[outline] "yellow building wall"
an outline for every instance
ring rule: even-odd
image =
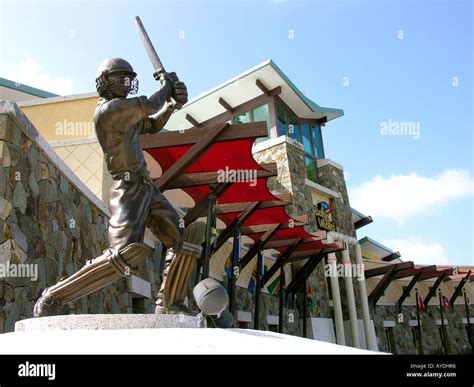
[[[372,260],[380,261],[380,258],[378,256],[374,255],[363,249],[360,251],[362,252],[362,256],[365,258]]]
[[[330,198],[329,195],[325,195],[320,192],[313,190],[311,190],[312,201],[315,206],[318,203],[323,201],[329,203]]]
[[[95,96],[89,96],[74,98],[47,103],[39,103],[20,107],[39,132],[68,166],[98,198],[107,201],[109,186],[108,172],[104,166],[103,153],[96,137],[93,122],[93,116],[99,97]]]
[[[93,114],[99,98],[98,96],[90,96],[92,97],[80,98],[43,104],[35,104],[21,107],[22,110],[40,133],[48,142],[78,140],[86,138],[95,138],[95,133],[93,123]]]
[[[102,150],[98,142],[87,143],[74,145],[56,146],[53,148],[61,158],[68,166],[98,198],[104,200],[105,190],[103,182],[104,166]]]

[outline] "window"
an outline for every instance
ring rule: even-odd
[[[132,312],[135,314],[146,314],[145,299],[140,297],[141,298],[133,298],[132,301]]]
[[[237,322],[237,328],[244,329],[248,329],[250,328],[250,324],[248,322],[238,321]]]
[[[439,326],[438,328],[441,345],[442,349],[441,350],[444,355],[448,354],[448,340],[446,328],[445,326]]]
[[[470,326],[466,324],[465,326],[468,339],[471,346],[472,347],[474,343],[473,344],[470,330]]]
[[[277,134],[279,136],[286,135],[287,133],[287,124],[286,113],[285,109],[281,103],[277,102],[276,103],[276,112],[277,118],[276,116]]]
[[[268,325],[268,329],[269,331],[278,333],[278,325]]]
[[[418,345],[417,328],[413,328],[411,329],[412,333],[412,336],[415,348],[419,347],[418,346]]]
[[[271,126],[270,119],[269,107],[267,103],[257,107],[253,109],[252,110],[252,122],[257,122],[262,121],[266,122],[267,126],[267,136],[265,137],[256,139],[256,143],[269,139],[269,135],[268,132]]]
[[[395,350],[394,343],[393,332],[393,328],[391,327],[387,327],[385,330],[385,334],[387,345],[388,351],[392,353],[396,353],[393,351]]]
[[[245,112],[233,117],[232,122],[234,124],[245,123],[249,123],[250,121],[250,114],[249,112]]]
[[[287,112],[288,128],[288,135],[293,139],[301,143],[301,139],[300,135],[299,126],[297,119],[292,115],[288,113]]]
[[[314,155],[313,149],[311,143],[311,137],[309,124],[303,124],[301,125],[301,129],[303,140],[303,145],[305,152],[309,153]]]
[[[305,156],[305,163],[307,175],[307,179],[311,181],[316,182],[316,168],[314,159],[311,157]]]
[[[324,154],[324,150],[323,146],[322,139],[321,129],[319,125],[312,125],[311,128],[314,148],[313,148],[315,156],[320,159],[325,157]]]

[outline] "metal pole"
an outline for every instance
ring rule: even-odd
[[[280,279],[279,300],[279,325],[278,329],[279,333],[283,333],[283,317],[284,287],[284,264],[282,264],[280,268]]]
[[[423,354],[422,344],[421,331],[420,311],[419,310],[419,299],[418,290],[416,287],[415,291],[416,297],[416,304],[417,322],[418,342],[418,344],[419,354]]]
[[[304,281],[303,298],[303,312],[302,316],[303,320],[303,338],[306,338],[307,336],[307,323],[306,319],[307,309],[307,297],[306,293],[307,285],[307,280]]]
[[[466,312],[467,325],[468,335],[468,339],[471,346],[471,352],[474,353],[474,348],[471,335],[471,331],[470,314],[466,291],[467,290],[463,289],[464,300]]]
[[[235,287],[238,277],[236,278],[235,274],[239,259],[240,255],[240,230],[238,226],[234,230],[233,242],[232,265],[230,280],[229,303],[229,309],[230,313],[234,315],[235,301]]]
[[[445,356],[447,354],[447,350],[445,340],[444,318],[443,313],[442,297],[442,293],[441,289],[438,290],[439,300],[440,313],[441,321],[441,330],[442,334],[441,338],[442,344],[444,351]]]
[[[255,298],[255,309],[254,324],[254,328],[255,330],[259,330],[260,315],[260,304],[261,282],[262,271],[263,259],[263,253],[260,249],[257,254],[257,272]]]
[[[215,222],[214,215],[214,209],[216,197],[214,193],[215,185],[210,183],[209,187],[210,191],[208,195],[208,201],[207,220],[206,225],[205,244],[205,248],[204,263],[203,268],[202,279],[205,279],[209,277],[209,260],[211,255],[211,251],[212,231],[215,226],[214,223]]]

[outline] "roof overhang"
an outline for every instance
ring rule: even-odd
[[[182,130],[191,128],[193,124],[186,119],[187,114],[200,124],[227,111],[227,110],[219,100],[224,100],[228,106],[235,107],[260,96],[265,93],[256,84],[258,79],[269,91],[281,87],[279,96],[299,117],[311,119],[325,119],[329,121],[343,115],[343,110],[339,109],[321,107],[302,93],[277,66],[273,61],[268,60],[238,75],[208,91],[193,98],[181,109],[172,115],[166,126],[167,130]]]
[[[395,252],[378,242],[366,236],[358,241],[363,252],[366,251],[370,254],[375,256],[379,259],[386,261],[391,261],[397,259],[401,256],[399,252]]]
[[[373,220],[371,216],[367,216],[361,213],[353,208],[351,208],[352,216],[352,221],[356,230],[369,224],[373,222]]]

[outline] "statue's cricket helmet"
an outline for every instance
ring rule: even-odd
[[[98,94],[102,97],[106,97],[110,89],[118,85],[122,85],[128,82],[127,86],[130,86],[130,94],[136,94],[138,91],[138,81],[135,76],[137,76],[129,62],[121,58],[110,58],[103,61],[99,66],[96,77],[96,87]]]

